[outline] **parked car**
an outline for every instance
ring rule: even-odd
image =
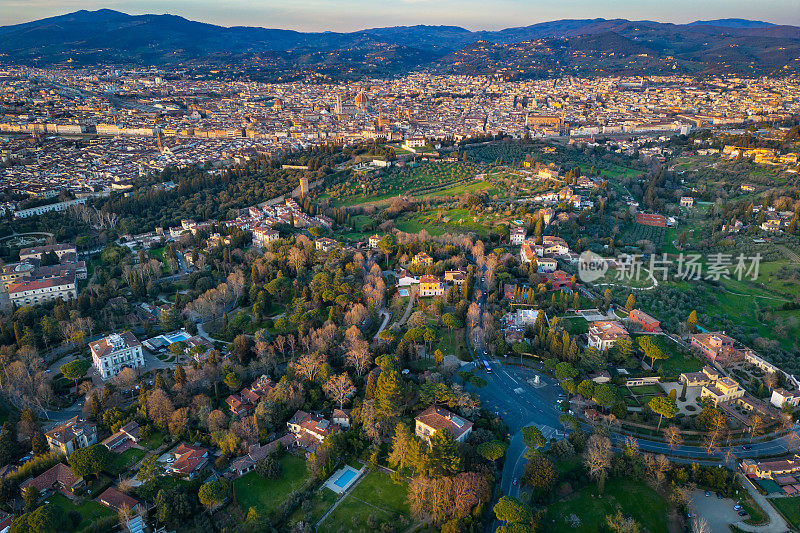
[[[735,505],[734,505],[733,509],[737,511],[741,511],[743,509],[741,505],[737,504]]]
[[[708,497],[710,496],[710,492],[709,491],[705,491],[705,496]]]
[[[741,517],[743,517],[748,515],[748,513],[742,510],[743,511],[739,511],[738,514]]]

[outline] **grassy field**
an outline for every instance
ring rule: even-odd
[[[379,472],[370,472],[345,498],[320,526],[318,531],[325,533],[337,533],[341,531],[368,531],[376,529],[368,524],[371,515],[376,522],[390,522],[397,525],[401,519],[408,520],[409,510],[407,499],[407,485],[394,483],[387,474]]]
[[[270,512],[275,510],[291,492],[298,489],[307,478],[306,465],[305,459],[287,453],[280,461],[283,467],[283,473],[280,479],[272,480],[263,478],[254,471],[236,479],[233,484],[236,499],[245,514],[250,507],[256,508],[260,515],[266,516]]]
[[[114,511],[93,500],[88,500],[78,506],[60,493],[56,492],[51,495],[45,500],[61,509],[65,515],[69,512],[75,510],[81,514],[82,519],[74,531],[79,531],[87,527],[99,519],[105,517],[115,515]]]
[[[409,213],[397,219],[396,224],[397,228],[408,233],[418,233],[424,229],[430,234],[435,236],[447,233],[475,233],[481,236],[487,236],[494,222],[487,218],[474,215],[467,209],[461,208],[431,211],[419,213]]]
[[[602,498],[597,497],[597,487],[593,484],[588,486],[573,496],[549,506],[546,517],[542,522],[543,530],[551,532],[573,531],[587,533],[600,531],[606,524],[606,516],[615,514],[617,508],[621,508],[624,514],[634,518],[648,533],[667,533],[669,505],[666,500],[643,482],[634,480],[616,478],[607,480]],[[569,520],[574,515],[580,521],[580,525],[574,527]]]
[[[800,529],[800,496],[794,496],[796,497],[776,498],[769,499],[769,502],[778,510],[794,529]]]

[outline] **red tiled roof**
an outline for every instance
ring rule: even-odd
[[[98,502],[106,506],[115,510],[119,510],[124,504],[130,509],[134,509],[139,503],[139,501],[132,497],[119,491],[113,487],[108,487],[97,499]]]
[[[416,417],[416,420],[436,430],[447,429],[451,431],[456,439],[473,427],[473,423],[448,411],[448,410],[435,406],[431,406]]]
[[[38,476],[25,481],[20,485],[20,489],[24,489],[31,485],[41,491],[53,489],[57,484],[65,488],[70,489],[81,482],[82,479],[75,476],[69,466],[62,463],[58,463]]]

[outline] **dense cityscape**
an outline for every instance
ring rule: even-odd
[[[282,60],[254,48],[223,59],[176,46],[176,61],[113,60],[69,39],[44,53],[24,30],[46,23],[62,29],[85,16],[129,17],[106,9],[0,28],[15,41],[0,48],[0,532],[346,532],[776,532],[800,531],[800,79],[794,71],[800,28],[735,19],[681,25],[693,38],[787,51],[778,68],[763,57],[704,59],[703,67],[664,44],[658,54],[617,40],[652,23],[622,22],[594,34],[602,20],[547,23],[608,49],[570,51],[584,66],[570,74],[546,64],[520,66],[506,54],[561,47],[534,26],[480,33],[474,43],[451,27],[413,27],[427,59],[389,75],[363,74],[376,57],[352,55],[366,45],[387,62],[392,57],[371,38],[410,48],[406,27],[301,36],[306,41],[268,50]],[[313,69],[314,45],[354,68],[345,76]],[[443,31],[452,33],[452,43],[435,43]]]

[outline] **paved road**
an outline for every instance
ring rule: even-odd
[[[762,526],[753,526],[740,522],[735,525],[743,531],[763,533],[781,533],[788,532],[789,528],[786,522],[780,514],[755,487],[752,482],[739,472],[738,476],[741,483],[746,489],[750,495],[769,517],[769,523]]]
[[[378,338],[380,334],[386,327],[391,316],[389,312],[384,309],[379,312],[380,315],[384,317],[383,321],[381,325],[376,333],[374,337],[374,339],[378,339]]]
[[[414,294],[415,290],[413,286],[409,286],[408,289],[410,297],[405,311],[398,324],[400,326],[404,325],[408,319],[411,313],[414,306]]]

